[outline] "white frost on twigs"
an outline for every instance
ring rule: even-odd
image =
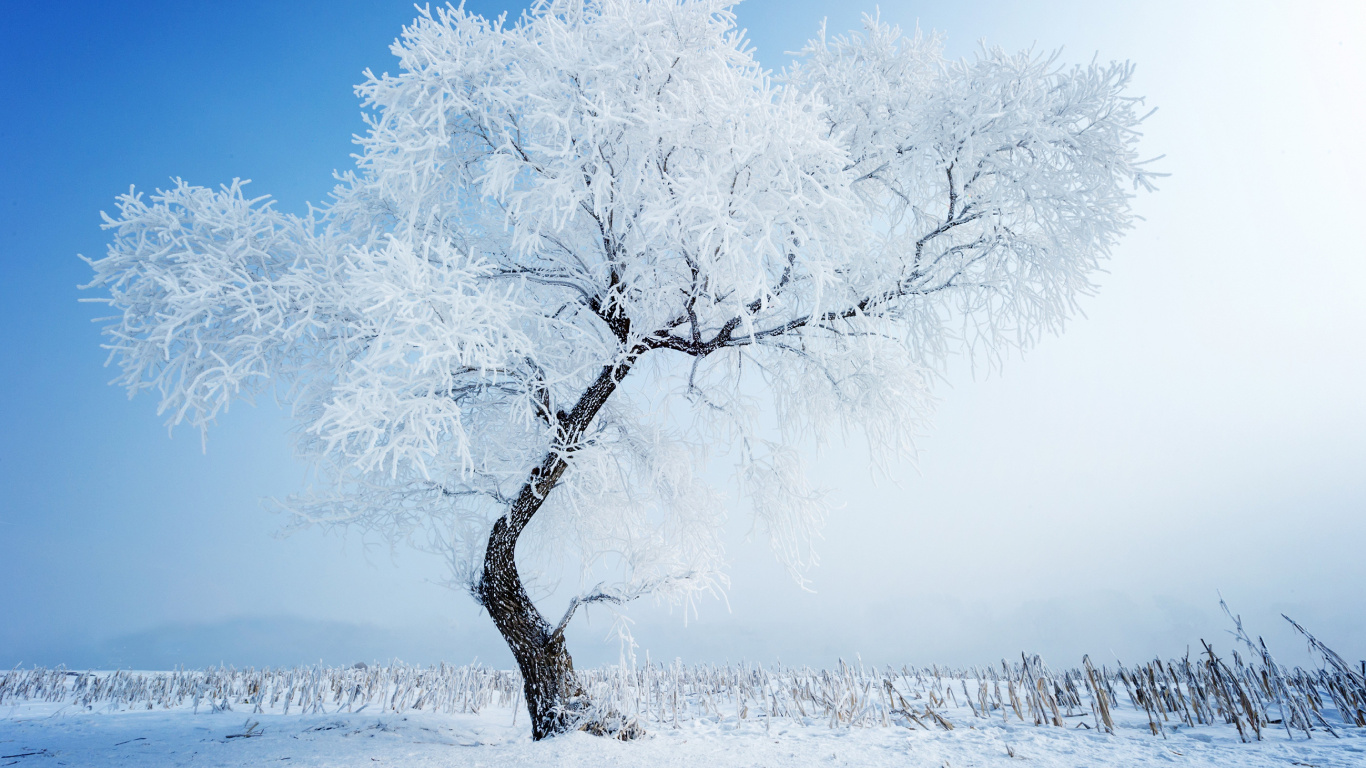
[[[721,537],[726,498],[706,480],[708,458],[737,456],[739,485],[782,561],[797,575],[814,560],[811,543],[831,509],[806,480],[796,447],[813,435],[861,429],[879,458],[905,456],[931,407],[930,382],[950,351],[963,346],[992,355],[1061,326],[1130,217],[1131,190],[1152,184],[1136,154],[1139,103],[1125,94],[1132,70],[1128,63],[1062,68],[1049,58],[986,49],[973,61],[947,61],[936,37],[908,36],[870,17],[861,33],[812,41],[792,67],[776,77],[759,67],[723,1],[551,0],[511,24],[451,8],[423,11],[394,46],[400,73],[368,77],[356,90],[368,111],[355,170],[341,176],[330,205],[304,218],[279,214],[237,182],[216,191],[183,183],[147,197],[130,190],[106,222],[114,240],[91,281],[116,311],[105,332],[129,393],[154,389],[169,423],[206,427],[233,399],[273,391],[294,406],[299,450],[317,463],[320,491],[284,502],[300,521],[379,531],[445,554],[457,584],[477,583],[488,532],[549,456],[568,464],[528,529],[522,556],[543,564],[570,553],[589,571],[613,570],[619,583],[597,594],[633,595],[648,587],[678,600],[724,585]],[[593,384],[612,370],[630,371],[594,416],[575,422]]]

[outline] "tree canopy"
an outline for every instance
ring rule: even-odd
[[[1127,62],[1064,67],[1048,56],[984,49],[972,60],[947,60],[938,36],[910,35],[870,17],[861,32],[814,38],[790,67],[777,73],[761,68],[724,1],[550,0],[511,22],[451,8],[424,10],[394,45],[399,74],[371,75],[357,88],[367,120],[354,169],[340,175],[331,200],[307,216],[285,215],[237,182],[216,190],[180,182],[149,195],[130,190],[104,222],[114,238],[92,281],[118,313],[105,328],[112,358],[129,393],[153,390],[169,423],[206,428],[235,400],[273,392],[292,405],[299,452],[315,463],[325,483],[284,503],[304,521],[380,532],[442,553],[457,583],[478,592],[497,537],[526,564],[567,554],[618,579],[581,599],[655,593],[682,600],[725,582],[720,528],[729,501],[702,469],[709,457],[734,463],[736,487],[783,561],[799,574],[828,507],[802,471],[802,441],[853,428],[884,455],[904,455],[930,407],[930,383],[946,356],[963,347],[992,355],[1059,327],[1131,219],[1131,196],[1151,181],[1136,155],[1142,104],[1125,92],[1133,70]]]

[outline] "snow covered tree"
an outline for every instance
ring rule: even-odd
[[[578,606],[651,594],[682,602],[725,585],[720,531],[728,501],[703,478],[708,460],[735,466],[736,485],[783,562],[800,578],[827,507],[803,475],[799,443],[853,427],[883,456],[905,455],[928,410],[932,373],[955,348],[998,352],[1058,328],[1131,218],[1132,190],[1151,186],[1136,154],[1139,101],[1124,94],[1133,69],[1126,63],[1063,68],[1050,58],[985,49],[972,60],[946,61],[939,41],[867,19],[863,32],[815,40],[778,76],[758,66],[724,0],[547,0],[511,24],[450,8],[423,12],[394,45],[401,73],[368,77],[358,88],[368,123],[354,170],[341,176],[330,203],[304,217],[283,214],[236,182],[219,190],[187,185],[119,197],[108,255],[90,263],[117,316],[110,319],[107,345],[130,393],[154,389],[169,423],[206,427],[234,400],[271,392],[292,404],[300,453],[316,463],[322,488],[282,502],[302,522],[377,532],[443,554],[457,582],[487,610],[519,662],[536,739],[577,726],[583,706],[563,632]],[[568,557],[581,563],[585,587],[553,625],[527,593],[536,572]]]

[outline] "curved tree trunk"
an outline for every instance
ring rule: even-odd
[[[524,682],[524,693],[535,741],[560,733],[573,726],[573,705],[581,692],[574,678],[572,661],[566,649],[562,633],[555,633],[528,596],[521,582],[514,559],[515,537],[509,537],[508,517],[503,517],[495,524],[486,553],[483,576],[479,584],[479,596],[516,659]]]
[[[570,413],[547,414],[547,421],[557,430],[556,447],[535,467],[508,511],[493,526],[486,549],[483,570],[478,586],[478,595],[517,660],[524,682],[524,694],[536,741],[565,731],[575,725],[577,711],[586,704],[573,673],[572,661],[565,647],[562,628],[552,628],[527,595],[516,567],[515,548],[520,535],[568,467],[568,459],[597,412],[601,409],[643,349],[636,349],[625,363],[605,367]]]

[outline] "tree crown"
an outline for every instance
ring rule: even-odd
[[[813,40],[778,77],[759,67],[723,1],[551,0],[509,24],[450,8],[423,12],[394,45],[400,74],[372,75],[356,89],[368,111],[355,170],[341,175],[331,203],[307,217],[283,215],[236,183],[215,191],[181,182],[147,197],[130,189],[104,224],[115,236],[92,281],[121,313],[107,325],[108,346],[129,391],[156,390],[169,423],[206,427],[232,401],[276,387],[292,403],[300,448],[327,477],[323,491],[286,502],[303,521],[385,532],[445,554],[460,585],[476,584],[490,528],[529,492],[535,500],[525,525],[541,556],[576,550],[586,568],[609,567],[620,577],[614,596],[653,591],[683,598],[724,581],[719,533],[725,501],[700,470],[709,447],[732,446],[738,485],[784,562],[798,572],[827,508],[803,473],[797,443],[830,428],[860,427],[880,452],[903,455],[928,409],[932,371],[959,345],[990,351],[1028,343],[1066,318],[1130,218],[1131,190],[1152,185],[1136,154],[1139,100],[1123,95],[1133,69],[1127,63],[1063,68],[1050,58],[987,49],[970,61],[946,61],[937,37],[907,36],[871,17],[859,34]]]

